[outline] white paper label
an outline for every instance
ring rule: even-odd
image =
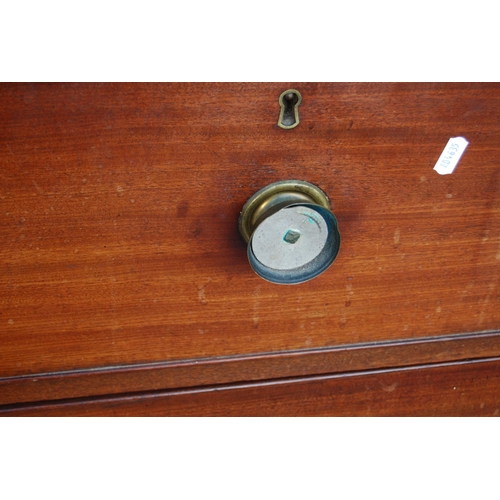
[[[434,168],[441,175],[451,174],[456,167],[461,157],[469,143],[464,137],[456,137],[450,139],[438,160]]]

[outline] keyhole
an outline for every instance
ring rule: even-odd
[[[279,99],[279,103],[281,108],[278,124],[281,128],[288,129],[296,127],[299,123],[298,105],[300,105],[302,98],[298,91],[291,89],[282,93]]]

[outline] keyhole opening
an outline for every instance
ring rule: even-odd
[[[295,124],[295,112],[294,108],[298,100],[297,94],[293,93],[289,93],[284,96],[283,100],[284,104],[284,109],[282,121],[282,125],[289,126]]]
[[[301,97],[298,91],[293,90],[289,90],[284,92],[280,97],[280,101],[281,109],[278,125],[283,128],[292,128],[298,125],[299,121],[298,108],[301,102]]]

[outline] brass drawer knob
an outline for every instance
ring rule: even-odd
[[[281,284],[295,284],[304,282],[314,278],[325,271],[333,262],[338,254],[340,246],[340,236],[336,219],[330,209],[330,203],[325,193],[318,187],[305,181],[289,180],[270,184],[253,195],[244,205],[239,218],[239,229],[242,236],[248,244],[247,253],[251,267],[259,276],[270,282]]]

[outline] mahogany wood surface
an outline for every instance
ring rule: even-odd
[[[365,84],[307,83],[211,84],[0,84],[0,402],[6,403],[191,386],[349,370],[349,361],[359,371],[363,362],[339,357],[337,348],[366,353],[364,344],[409,341],[464,334],[471,352],[455,343],[448,356],[439,342],[396,363],[395,350],[380,348],[365,369],[498,355],[496,336],[489,337],[490,348],[481,348],[469,333],[499,331],[500,201],[500,84]],[[317,184],[330,196],[343,240],[339,257],[328,271],[311,282],[294,286],[268,284],[251,271],[237,227],[238,212],[250,195],[270,182],[296,178]],[[449,138],[461,135],[471,142],[454,174],[442,177],[432,170]],[[300,125],[290,131],[277,127],[279,93],[291,87],[301,91]],[[287,369],[296,352],[308,351],[303,365]]]
[[[500,412],[500,358],[475,362],[463,362],[432,366],[425,366],[402,369],[286,380],[278,382],[250,384],[207,388],[200,390],[177,391],[92,400],[61,402],[0,410],[0,416],[240,416],[498,416]]]
[[[213,385],[250,381],[263,381],[288,377],[351,372],[363,370],[409,366],[455,360],[470,360],[493,356],[500,356],[500,333],[484,333],[436,338],[341,347],[318,350],[304,350],[281,353],[164,363],[154,363],[135,366],[112,367],[108,369],[88,370],[50,374],[5,378],[0,381],[0,409],[7,404],[93,396]]]

